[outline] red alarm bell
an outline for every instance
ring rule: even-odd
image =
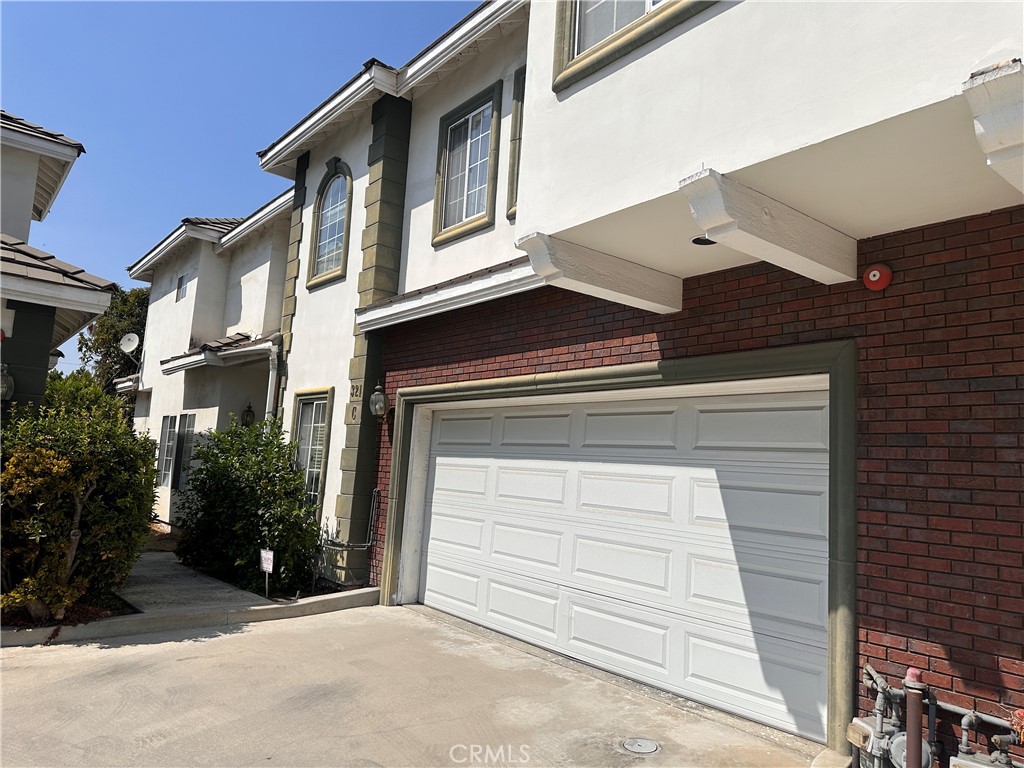
[[[868,267],[865,271],[863,278],[864,285],[870,290],[875,291],[880,291],[885,289],[890,283],[892,279],[892,271],[886,264],[875,264]]]

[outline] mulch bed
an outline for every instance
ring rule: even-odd
[[[8,609],[0,612],[0,629],[22,629],[55,626],[70,626],[87,623],[99,619],[136,613],[135,609],[116,595],[109,593],[104,595],[89,596],[67,609],[63,620],[56,624],[53,619],[38,621],[32,619],[25,608]]]

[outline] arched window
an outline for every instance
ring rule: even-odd
[[[316,237],[310,261],[309,282],[344,277],[348,245],[352,188],[351,174],[347,165],[334,157],[327,165],[327,172],[318,192],[316,216]]]

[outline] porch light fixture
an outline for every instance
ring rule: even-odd
[[[241,422],[242,426],[247,427],[251,426],[254,422],[255,418],[255,413],[250,402],[241,415]]]
[[[65,356],[63,352],[59,349],[55,349],[50,352],[48,367],[49,365],[49,370],[53,370],[58,364],[61,359]]]
[[[387,414],[389,409],[389,403],[386,395],[383,390],[382,385],[378,382],[373,393],[370,396],[368,402],[371,411],[376,417],[381,422]]]
[[[716,245],[718,242],[708,238],[707,233],[695,237],[690,240],[695,245],[701,246],[705,246]]]
[[[8,368],[7,364],[2,364],[2,368],[0,368],[0,399],[5,402],[8,401],[13,397],[15,386],[14,378],[8,372]]]

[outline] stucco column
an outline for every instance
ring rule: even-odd
[[[411,102],[385,95],[374,104],[371,115],[373,130],[368,156],[369,182],[365,195],[366,218],[361,243],[363,262],[358,278],[359,307],[397,294],[401,259],[408,147],[411,118]],[[378,336],[361,333],[353,320],[354,351],[350,366],[349,400],[345,413],[346,434],[341,459],[341,491],[336,500],[337,538],[357,543],[368,541],[368,525],[372,495],[376,482],[378,443],[380,424],[368,408],[367,399],[382,376],[382,348]],[[365,582],[369,576],[368,553],[364,549],[347,552],[341,564],[346,582]]]

